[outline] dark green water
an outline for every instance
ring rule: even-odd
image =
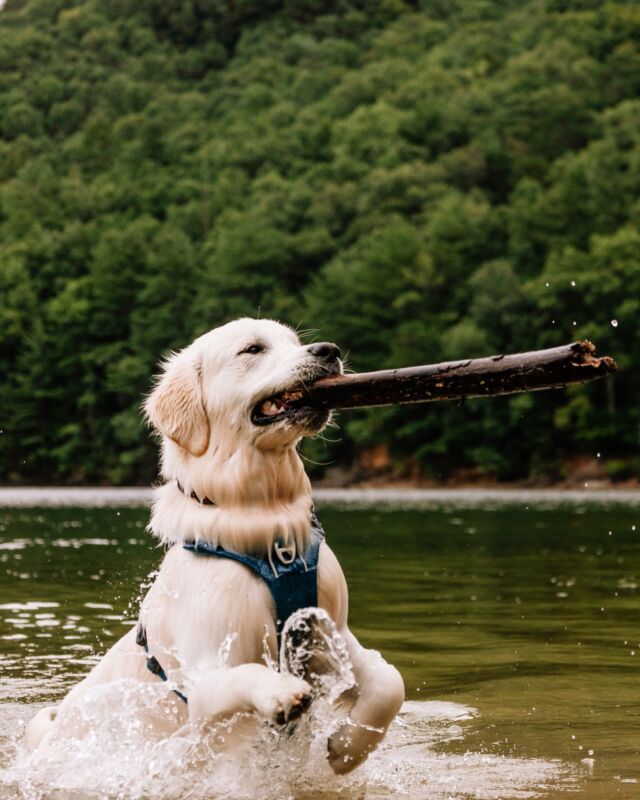
[[[409,700],[448,700],[478,709],[476,717],[464,724],[464,734],[435,746],[441,755],[453,758],[471,752],[530,759],[559,759],[576,768],[575,793],[587,799],[640,798],[640,628],[638,624],[638,587],[640,583],[640,510],[621,507],[609,509],[569,506],[560,510],[525,509],[404,511],[319,509],[328,537],[342,564],[350,587],[350,625],[363,643],[380,650],[404,675]],[[31,716],[29,705],[60,698],[134,620],[140,588],[163,555],[144,531],[148,513],[143,509],[0,510],[0,767],[21,720]],[[570,796],[564,784],[546,789],[541,796],[553,798]],[[468,797],[509,797],[509,793],[479,794],[470,787]]]

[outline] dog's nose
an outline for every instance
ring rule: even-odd
[[[317,358],[322,359],[328,362],[335,362],[341,357],[341,352],[338,346],[332,343],[326,342],[316,343],[308,347],[308,352]]]

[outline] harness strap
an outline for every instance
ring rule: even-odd
[[[226,558],[241,563],[265,581],[274,600],[276,628],[279,648],[281,631],[287,619],[297,610],[318,605],[317,584],[317,569],[320,546],[324,538],[324,532],[314,513],[311,519],[311,540],[303,555],[296,553],[295,545],[286,546],[277,540],[266,558],[253,556],[228,549],[202,541],[184,543],[183,547],[197,555],[201,555]]]
[[[311,514],[311,540],[304,554],[297,553],[295,545],[285,545],[277,540],[265,559],[228,549],[201,540],[183,543],[183,548],[197,555],[220,557],[233,560],[244,565],[265,581],[274,600],[277,641],[279,651],[280,647],[282,629],[286,621],[293,613],[302,608],[318,606],[317,581],[317,570],[320,546],[324,538],[324,532],[314,512]],[[146,663],[147,669],[164,681],[168,681],[167,675],[155,657],[149,654],[146,631],[139,622],[137,630],[136,643],[143,647],[147,657]],[[187,697],[176,688],[171,690],[187,704]]]
[[[148,670],[159,677],[162,681],[167,682],[168,678],[164,670],[154,655],[149,655],[149,651],[147,639],[146,631],[142,624],[138,623],[136,634],[136,643],[144,648],[145,653],[147,654],[146,665]],[[172,689],[173,693],[177,695],[183,702],[188,703],[187,697],[177,689]]]

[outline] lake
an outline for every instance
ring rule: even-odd
[[[404,675],[408,701],[384,746],[354,778],[340,784],[290,786],[289,797],[444,798],[566,798],[576,795],[587,800],[640,798],[640,714],[638,594],[640,583],[640,508],[619,502],[597,506],[571,496],[549,505],[520,497],[506,502],[477,493],[468,501],[441,496],[417,507],[372,506],[370,496],[355,507],[321,502],[318,511],[329,541],[341,561],[350,586],[350,625],[363,644],[380,650]],[[135,620],[141,590],[163,555],[145,531],[147,510],[136,506],[80,508],[0,508],[0,771],[0,798],[158,796],[158,784],[94,784],[88,791],[66,783],[58,793],[38,786],[16,767],[24,758],[19,741],[21,728],[39,706],[59,699]],[[273,787],[253,787],[253,797],[272,797]],[[215,797],[238,797],[227,786]]]

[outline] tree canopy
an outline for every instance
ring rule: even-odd
[[[640,8],[635,2],[583,0],[110,0],[7,0],[0,16],[0,477],[3,481],[146,482],[154,475],[155,447],[142,423],[139,405],[161,356],[239,314],[271,316],[341,344],[356,371],[532,349],[590,337],[623,368],[617,379],[551,394],[344,413],[338,441],[307,444],[312,461],[346,464],[371,444],[387,444],[394,463],[435,478],[469,466],[496,478],[557,477],[569,455],[603,453],[617,474],[634,474],[640,466],[640,375],[632,366],[640,356]]]

